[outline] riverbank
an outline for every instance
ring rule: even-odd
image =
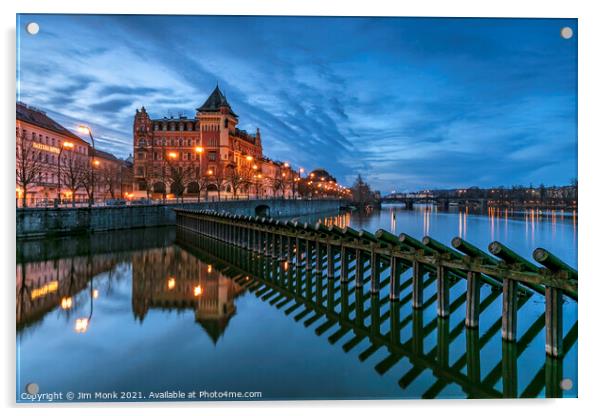
[[[130,206],[117,206],[62,208],[17,208],[16,213],[16,237],[20,239],[64,235],[72,235],[84,233],[163,226],[175,224],[175,217],[174,208],[222,211],[237,215],[262,216],[270,216],[276,218],[302,216],[339,210],[344,205],[344,201],[335,199],[300,200],[292,199],[265,199],[261,200],[243,200],[174,204],[161,204]]]

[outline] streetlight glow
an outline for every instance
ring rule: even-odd
[[[70,309],[72,306],[72,298],[70,297],[65,297],[61,299],[61,308],[65,310]]]
[[[80,319],[76,319],[75,326],[75,331],[79,333],[84,333],[87,331],[89,323],[89,319],[87,318],[78,318]]]
[[[204,148],[200,146],[197,146],[195,149],[196,153],[200,153],[199,154],[204,152]]]
[[[202,292],[203,294],[203,290],[201,286],[202,285],[199,285],[194,287],[194,296],[197,297],[201,296]]]

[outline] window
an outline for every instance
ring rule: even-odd
[[[137,167],[137,175],[140,176],[144,176],[144,167]]]
[[[215,161],[217,158],[217,153],[215,152],[209,152],[208,157],[209,160],[211,161]]]
[[[138,159],[144,159],[144,154],[143,152],[139,152],[137,156],[138,156]]]

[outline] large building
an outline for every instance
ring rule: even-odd
[[[252,134],[237,128],[239,120],[222,92],[217,86],[204,103],[197,109],[194,119],[183,116],[176,117],[151,118],[144,107],[136,111],[133,128],[134,144],[134,193],[141,197],[176,195],[197,195],[204,192],[224,196],[232,195],[286,196],[291,194],[296,174],[288,164],[272,161],[264,157],[259,128]]]
[[[46,206],[58,200],[65,201],[84,202],[88,200],[88,189],[94,189],[94,198],[98,200],[121,197],[131,188],[131,175],[128,171],[128,164],[107,152],[96,149],[96,153],[88,143],[52,119],[42,110],[17,102],[16,107],[16,195],[18,204],[22,205],[25,198],[28,206]],[[94,172],[93,177],[88,173]]]

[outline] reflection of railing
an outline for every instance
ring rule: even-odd
[[[412,365],[399,380],[400,387],[405,390],[426,370],[431,370],[436,380],[423,394],[424,398],[435,398],[451,383],[459,385],[468,397],[518,397],[518,358],[543,327],[543,315],[538,318],[517,342],[502,342],[502,358],[485,377],[481,377],[481,350],[501,328],[502,322],[499,318],[480,337],[478,329],[464,329],[463,322],[450,329],[450,319],[438,317],[425,324],[423,308],[415,308],[405,317],[401,317],[401,308],[412,300],[412,292],[393,302],[377,293],[364,293],[363,286],[370,282],[370,277],[364,277],[352,287],[339,279],[333,279],[314,271],[318,258],[311,257],[312,267],[294,267],[295,259],[291,259],[291,263],[250,251],[179,228],[176,242],[205,261],[211,262],[217,270],[231,278],[261,299],[288,315],[295,313],[295,321],[304,320],[304,326],[318,324],[315,333],[320,336],[331,330],[328,340],[333,345],[351,332],[352,337],[341,346],[348,353],[366,339],[370,345],[358,355],[363,362],[383,347],[389,352],[388,356],[375,365],[375,370],[382,375],[391,370],[395,364],[406,357]],[[546,397],[560,397],[562,393],[559,386],[562,378],[562,359],[547,356],[545,364],[519,396],[524,397],[536,397],[544,387]],[[450,364],[450,344],[461,337],[464,331],[467,352]],[[576,342],[577,327],[575,323],[564,341],[566,351]],[[424,351],[424,340],[436,330],[437,344],[431,351]],[[483,311],[499,297],[499,292],[493,291],[479,305]],[[460,308],[465,301],[465,294],[450,302],[450,313]],[[412,334],[409,340],[401,341],[402,330],[410,324]],[[409,279],[399,284],[402,292],[411,286],[413,280]],[[430,277],[425,282],[425,289],[436,283],[436,277]],[[435,296],[423,302],[425,307],[437,301]],[[518,309],[527,302],[528,297],[520,297]],[[502,392],[494,387],[502,378]],[[379,284],[382,289],[390,282],[390,278]],[[449,286],[454,286],[460,279],[452,278]],[[388,324],[388,331],[384,334],[380,327]],[[336,268],[340,271],[343,265],[337,264]]]
[[[279,259],[295,260],[297,267],[314,268],[321,276],[325,257],[327,277],[335,278],[335,260],[340,262],[340,281],[348,283],[353,265],[356,288],[360,287],[366,270],[370,270],[370,292],[376,294],[382,287],[382,275],[388,268],[389,299],[398,300],[400,292],[400,277],[405,271],[412,270],[412,307],[423,308],[424,278],[427,272],[437,274],[437,312],[442,318],[449,315],[450,302],[449,289],[453,279],[462,278],[467,281],[465,326],[473,329],[479,326],[481,283],[485,282],[495,287],[502,286],[503,296],[502,319],[502,338],[507,341],[516,342],[519,291],[528,296],[534,291],[545,295],[546,352],[553,356],[561,356],[563,352],[562,304],[563,293],[577,300],[577,272],[544,249],[536,249],[533,257],[546,268],[540,269],[500,243],[493,242],[489,249],[497,259],[458,237],[452,239],[452,249],[428,236],[419,241],[403,233],[398,237],[383,230],[372,233],[333,226],[327,227],[320,223],[313,226],[306,223],[289,222],[257,217],[246,217],[208,211],[177,210],[177,226]]]

